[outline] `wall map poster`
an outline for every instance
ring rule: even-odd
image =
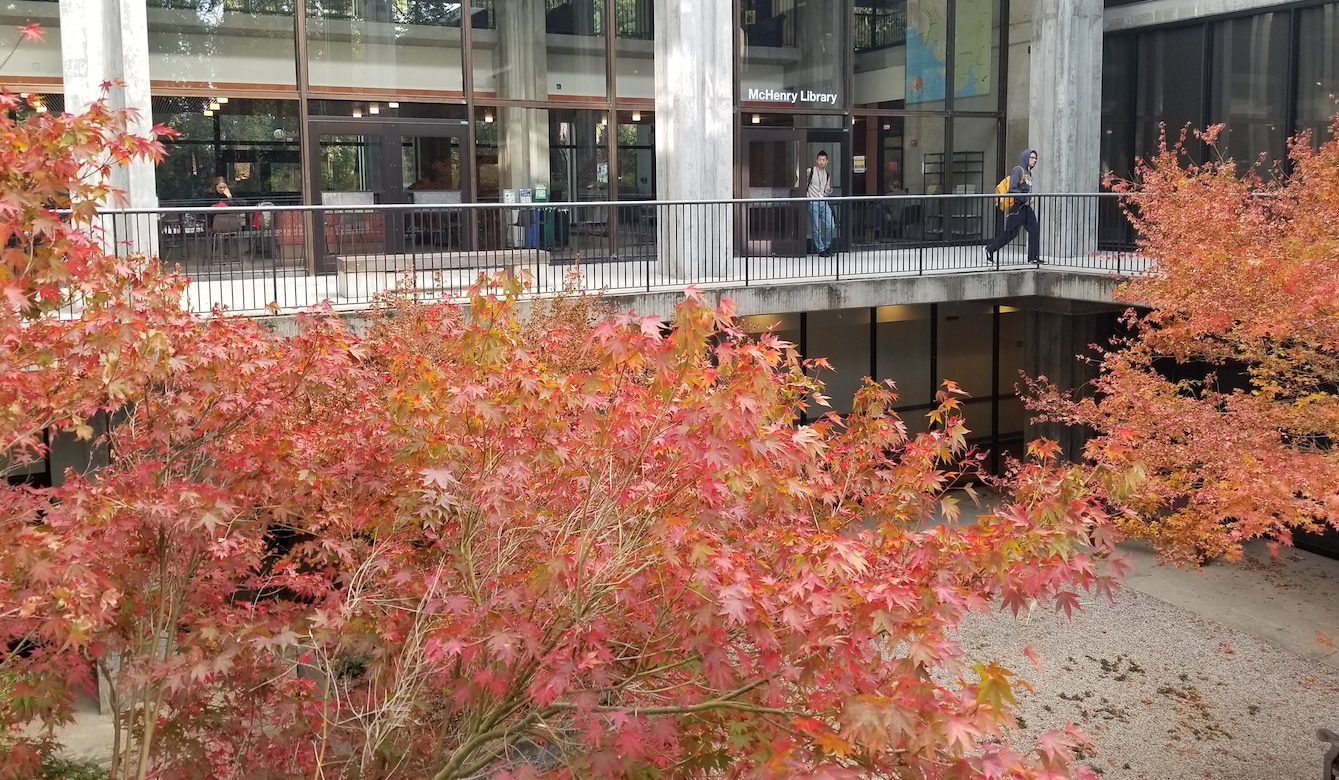
[[[941,101],[945,100],[947,48],[947,11],[945,4],[931,0],[913,0],[907,4],[906,59],[906,104]],[[993,0],[957,0],[955,63],[953,86],[955,97],[969,97],[991,94],[993,78]]]

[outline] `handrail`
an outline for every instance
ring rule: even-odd
[[[287,204],[236,206],[129,208],[102,209],[98,214],[149,214],[253,212],[315,212],[320,211],[369,212],[530,209],[650,207],[729,206],[819,202],[838,203],[852,202],[915,203],[930,201],[974,201],[995,202],[1001,199],[1018,197],[1018,193],[1001,194],[993,193],[962,193],[875,195],[847,195],[818,198],[799,197],[738,198],[702,200],[655,200],[571,201],[528,203],[506,203],[494,201],[465,203],[323,204]],[[1026,197],[1042,201],[1073,199],[1120,200],[1130,198],[1131,194],[1103,192],[1088,193],[1029,193]]]

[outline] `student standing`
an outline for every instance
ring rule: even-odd
[[[816,157],[815,166],[808,169],[806,197],[811,199],[808,206],[811,223],[811,229],[814,248],[821,257],[827,257],[832,240],[834,225],[833,215],[829,203],[824,199],[832,194],[832,188],[827,170],[828,156],[825,151],[820,151]]]

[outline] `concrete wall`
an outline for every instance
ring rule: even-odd
[[[1104,28],[1107,33],[1147,26],[1169,24],[1219,15],[1250,11],[1284,5],[1276,0],[1154,0],[1107,9],[1104,15]]]

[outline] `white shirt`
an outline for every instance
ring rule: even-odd
[[[830,190],[830,178],[827,169],[815,166],[808,172],[808,182],[807,186],[806,197],[813,198],[821,198],[827,196]]]

